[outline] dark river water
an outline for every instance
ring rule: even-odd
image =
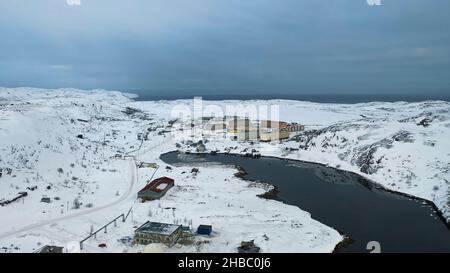
[[[367,247],[368,242],[375,241],[379,242],[381,246],[381,252],[450,252],[450,231],[438,215],[434,208],[426,203],[380,189],[372,183],[359,175],[312,163],[266,157],[256,159],[235,155],[229,155],[223,154],[211,155],[180,154],[176,152],[171,152],[161,155],[161,159],[168,164],[176,166],[194,166],[201,167],[212,163],[217,164],[242,166],[248,174],[243,177],[246,179],[270,183],[279,189],[278,197],[286,203],[297,206],[303,210],[309,212],[313,218],[328,226],[333,227],[341,233],[351,237],[352,242],[337,252],[368,252]]]

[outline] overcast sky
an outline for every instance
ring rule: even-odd
[[[82,0],[82,6],[68,6],[65,0],[0,0],[0,86],[66,87],[126,90],[180,90],[187,93],[198,90],[214,93],[265,93],[304,94],[355,93],[360,94],[440,92],[446,94],[450,93],[450,0],[382,0],[383,6],[369,7],[365,0],[122,0]]]

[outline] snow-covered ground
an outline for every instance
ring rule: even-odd
[[[450,103],[442,101],[429,101],[412,103],[402,102],[389,103],[385,102],[377,102],[354,104],[326,104],[281,100],[257,101],[217,101],[203,102],[205,109],[210,104],[218,105],[225,109],[227,105],[242,105],[242,109],[248,109],[250,105],[278,105],[280,109],[280,120],[305,124],[305,132],[291,133],[290,139],[281,143],[254,143],[235,141],[218,133],[215,137],[207,138],[206,152],[213,151],[245,154],[254,149],[262,155],[316,162],[357,173],[391,190],[413,195],[434,202],[445,218],[450,219]],[[135,106],[150,112],[156,111],[161,102],[134,102]],[[181,150],[196,151],[191,143],[196,141],[197,137],[189,141],[182,142]],[[181,102],[166,102],[164,109],[170,109]]]
[[[334,230],[312,219],[308,213],[289,205],[256,197],[271,187],[241,180],[233,175],[237,170],[222,166],[202,167],[197,175],[193,175],[188,167],[168,167],[158,159],[161,153],[178,149],[195,150],[188,140],[197,141],[199,134],[190,139],[177,139],[176,127],[170,125],[173,109],[180,106],[193,107],[192,100],[145,102],[132,100],[132,95],[100,90],[84,91],[71,89],[45,90],[26,88],[9,89],[0,87],[0,166],[2,173],[0,180],[0,201],[10,199],[23,191],[29,193],[26,197],[1,207],[0,246],[2,252],[30,252],[46,244],[65,245],[70,242],[82,240],[93,229],[97,229],[133,206],[132,213],[125,223],[119,222],[85,243],[84,252],[144,252],[143,246],[133,246],[117,241],[124,236],[132,236],[135,228],[148,220],[196,226],[200,224],[213,224],[213,237],[199,237],[171,248],[161,247],[162,252],[235,252],[240,242],[252,240],[266,252],[331,252],[343,237]],[[204,106],[242,105],[244,110],[251,106],[279,105],[281,120],[306,124],[306,132],[291,133],[291,139],[282,143],[261,144],[235,141],[221,134],[203,137],[207,151],[245,153],[252,148],[265,155],[317,162],[358,173],[390,189],[421,197],[433,201],[446,218],[450,219],[449,185],[450,177],[450,103],[437,101],[414,103],[399,102],[391,103],[378,102],[359,104],[325,104],[280,100],[256,101],[215,101],[203,102]],[[176,185],[161,200],[143,203],[136,202],[136,193],[156,171],[150,168],[134,168],[138,162],[157,162],[160,166],[154,177],[167,175],[175,179]],[[51,203],[40,202],[42,197],[50,197]],[[99,248],[98,244],[107,242],[107,248]],[[134,155],[136,159],[124,158],[125,154]]]
[[[211,237],[198,237],[171,248],[160,247],[163,252],[236,252],[241,241],[253,240],[265,252],[331,252],[343,238],[338,232],[312,219],[309,214],[296,207],[256,197],[268,190],[271,186],[244,181],[234,176],[235,169],[217,166],[202,168],[194,177],[188,168],[168,168],[159,159],[159,154],[176,149],[176,142],[171,136],[169,122],[172,118],[166,112],[169,105],[162,101],[154,111],[140,110],[136,102],[131,100],[131,95],[99,90],[83,91],[70,89],[58,90],[43,90],[27,88],[8,89],[3,87],[0,91],[0,166],[2,173],[0,180],[0,201],[10,200],[20,192],[28,192],[26,197],[0,207],[0,215],[3,223],[0,227],[0,246],[2,252],[31,252],[47,244],[65,246],[81,240],[111,220],[133,207],[132,212],[124,223],[119,220],[117,226],[109,225],[106,233],[100,232],[97,237],[86,241],[83,245],[84,252],[135,252],[144,251],[143,246],[132,246],[117,240],[132,235],[136,227],[149,220],[188,225],[195,227],[200,224],[213,224],[214,231]],[[140,203],[136,201],[136,193],[156,171],[150,168],[135,168],[139,162],[157,162],[160,166],[155,177],[167,175],[174,178],[177,184],[159,201]],[[107,248],[99,248],[98,244],[107,242]],[[135,159],[124,156],[133,154]]]

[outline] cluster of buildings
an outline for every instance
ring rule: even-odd
[[[180,225],[148,221],[135,230],[134,239],[134,243],[139,244],[146,245],[154,243],[161,243],[171,247],[181,238],[187,234],[191,235],[190,229],[186,230],[186,227]],[[160,177],[150,182],[142,189],[138,193],[138,198],[145,201],[149,201],[159,199],[167,193],[167,191],[175,185],[174,179],[167,177]],[[212,226],[208,225],[200,225],[197,229],[197,235],[211,235],[212,231]]]
[[[304,125],[294,123],[290,123],[282,121],[266,120],[258,120],[254,121],[247,118],[235,117],[229,118],[223,118],[217,119],[213,118],[207,121],[205,126],[203,128],[203,132],[212,134],[219,133],[223,133],[228,135],[233,139],[243,141],[258,141],[265,142],[278,141],[289,138],[291,132],[304,131]]]
[[[134,243],[145,245],[155,243],[159,243],[167,245],[168,247],[172,247],[180,238],[191,235],[190,230],[186,230],[182,225],[163,223],[148,221],[142,225],[135,230]],[[197,229],[197,234],[209,236],[212,232],[212,226],[208,225],[200,225]]]
[[[176,224],[163,223],[159,222],[147,221],[136,229],[135,228],[134,237],[127,236],[119,240],[121,243],[131,243],[144,245],[155,244],[163,244],[169,247],[174,246],[180,239],[196,235],[203,236],[211,236],[213,230],[211,225],[206,225],[202,224],[197,227],[196,234],[193,233],[190,227]],[[147,184],[143,189],[138,192],[138,198],[145,200],[153,200],[161,198],[170,188],[174,186],[174,180],[168,177],[160,177]],[[239,253],[259,253],[260,248],[254,245],[253,241],[249,242],[243,242],[237,249]],[[57,246],[46,245],[36,251],[36,253],[62,253],[66,250],[63,247]],[[106,248],[106,243],[101,243],[99,247]]]

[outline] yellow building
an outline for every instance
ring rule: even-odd
[[[265,142],[276,141],[286,139],[290,138],[289,137],[289,132],[282,130],[272,130],[262,129],[261,131],[260,129],[259,137],[260,141]]]
[[[241,141],[249,141],[258,140],[258,130],[255,128],[250,128],[252,129],[244,130],[237,130],[237,139]]]

